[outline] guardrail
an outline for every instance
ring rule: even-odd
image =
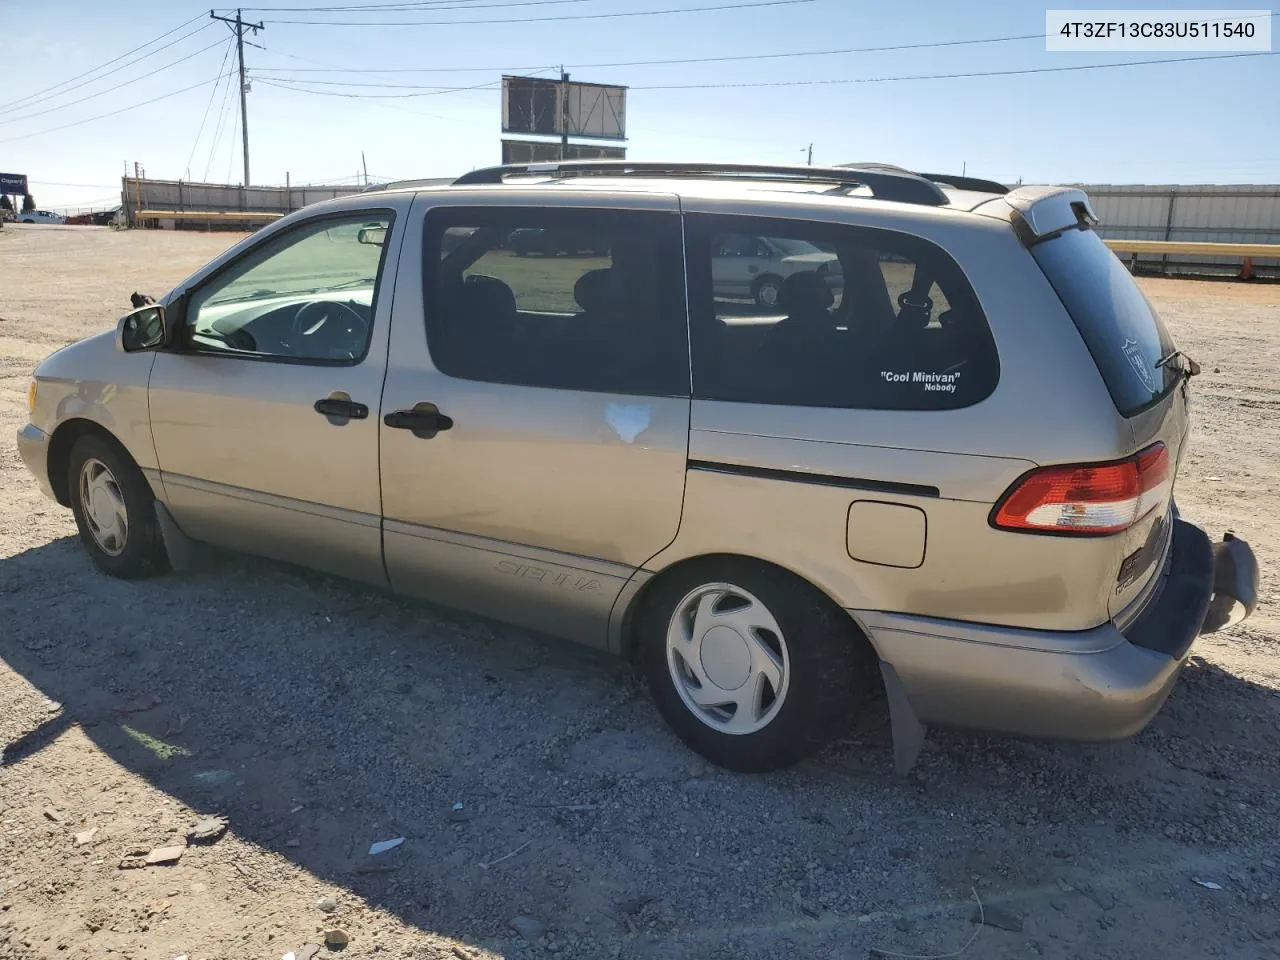
[[[264,211],[257,212],[249,211],[214,211],[145,209],[137,212],[136,216],[137,220],[158,219],[217,222],[262,222],[273,221],[282,217],[284,213]]]
[[[1205,256],[1227,258],[1237,258],[1241,259],[1240,279],[1252,279],[1254,275],[1253,259],[1271,259],[1280,261],[1280,244],[1177,241],[1165,241],[1106,239],[1105,244],[1116,254],[1128,254],[1131,272],[1135,271],[1139,254],[1155,254],[1163,257],[1174,256]]]

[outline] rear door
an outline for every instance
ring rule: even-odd
[[[1132,432],[1132,454],[1163,443],[1168,455],[1169,479],[1162,489],[1159,503],[1142,519],[1116,538],[1117,581],[1108,607],[1112,618],[1121,617],[1159,570],[1171,537],[1170,509],[1174,480],[1188,433],[1188,388],[1184,362],[1175,354],[1176,346],[1166,327],[1121,262],[1092,230],[1070,230],[1033,246],[1032,252],[1074,321],[1095,362],[1116,407]]]
[[[687,451],[690,399],[680,217],[675,197],[645,198],[648,209],[608,209],[583,199],[574,207],[477,202],[469,197],[419,196],[402,264],[422,264],[422,281],[398,285],[380,442],[386,565],[396,590],[603,646],[610,609],[628,578],[674,539],[680,521]],[[521,257],[510,247],[510,234],[527,228],[581,239],[564,246],[592,253]]]

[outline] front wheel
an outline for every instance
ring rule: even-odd
[[[139,578],[164,572],[169,567],[155,512],[154,497],[148,483],[135,463],[123,450],[99,436],[87,435],[76,441],[71,450],[68,481],[73,513],[81,540],[96,565],[106,573],[125,579]]]
[[[789,766],[810,755],[840,731],[875,676],[875,664],[851,619],[812,586],[782,571],[754,561],[730,559],[695,564],[657,583],[642,612],[638,626],[647,676],[657,707],[679,738],[711,762],[735,771],[758,772]]]

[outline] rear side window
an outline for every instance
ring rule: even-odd
[[[657,396],[689,396],[688,346],[679,214],[662,212],[572,209],[448,207],[429,212],[425,222],[427,337],[433,361],[444,374],[464,379],[562,389]]]
[[[802,406],[905,410],[945,410],[968,406],[989,396],[998,380],[998,359],[988,324],[971,287],[953,258],[933,243],[894,231],[792,220],[705,215],[687,217],[694,395],[703,399]]]
[[[1120,414],[1131,416],[1157,400],[1177,383],[1182,373],[1176,364],[1155,365],[1175,348],[1166,327],[1123,265],[1096,234],[1089,230],[1071,230],[1032,247],[1032,253],[1068,311],[1089,350]]]

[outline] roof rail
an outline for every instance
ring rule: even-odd
[[[589,161],[563,161],[508,165],[474,170],[453,181],[455,185],[501,184],[510,176],[546,176],[557,178],[594,176],[680,178],[719,178],[769,181],[826,183],[842,187],[867,187],[877,199],[940,207],[949,203],[947,196],[936,184],[914,174],[880,170],[806,166],[675,162]]]
[[[838,165],[842,168],[907,173],[939,184],[957,189],[1004,195],[1010,191],[1009,187],[996,181],[959,175],[941,174],[908,171],[899,166],[876,162],[852,163]]]
[[[995,181],[979,178],[922,172],[917,175],[933,182],[952,187],[956,189],[1004,195],[1010,192],[1010,187]]]

